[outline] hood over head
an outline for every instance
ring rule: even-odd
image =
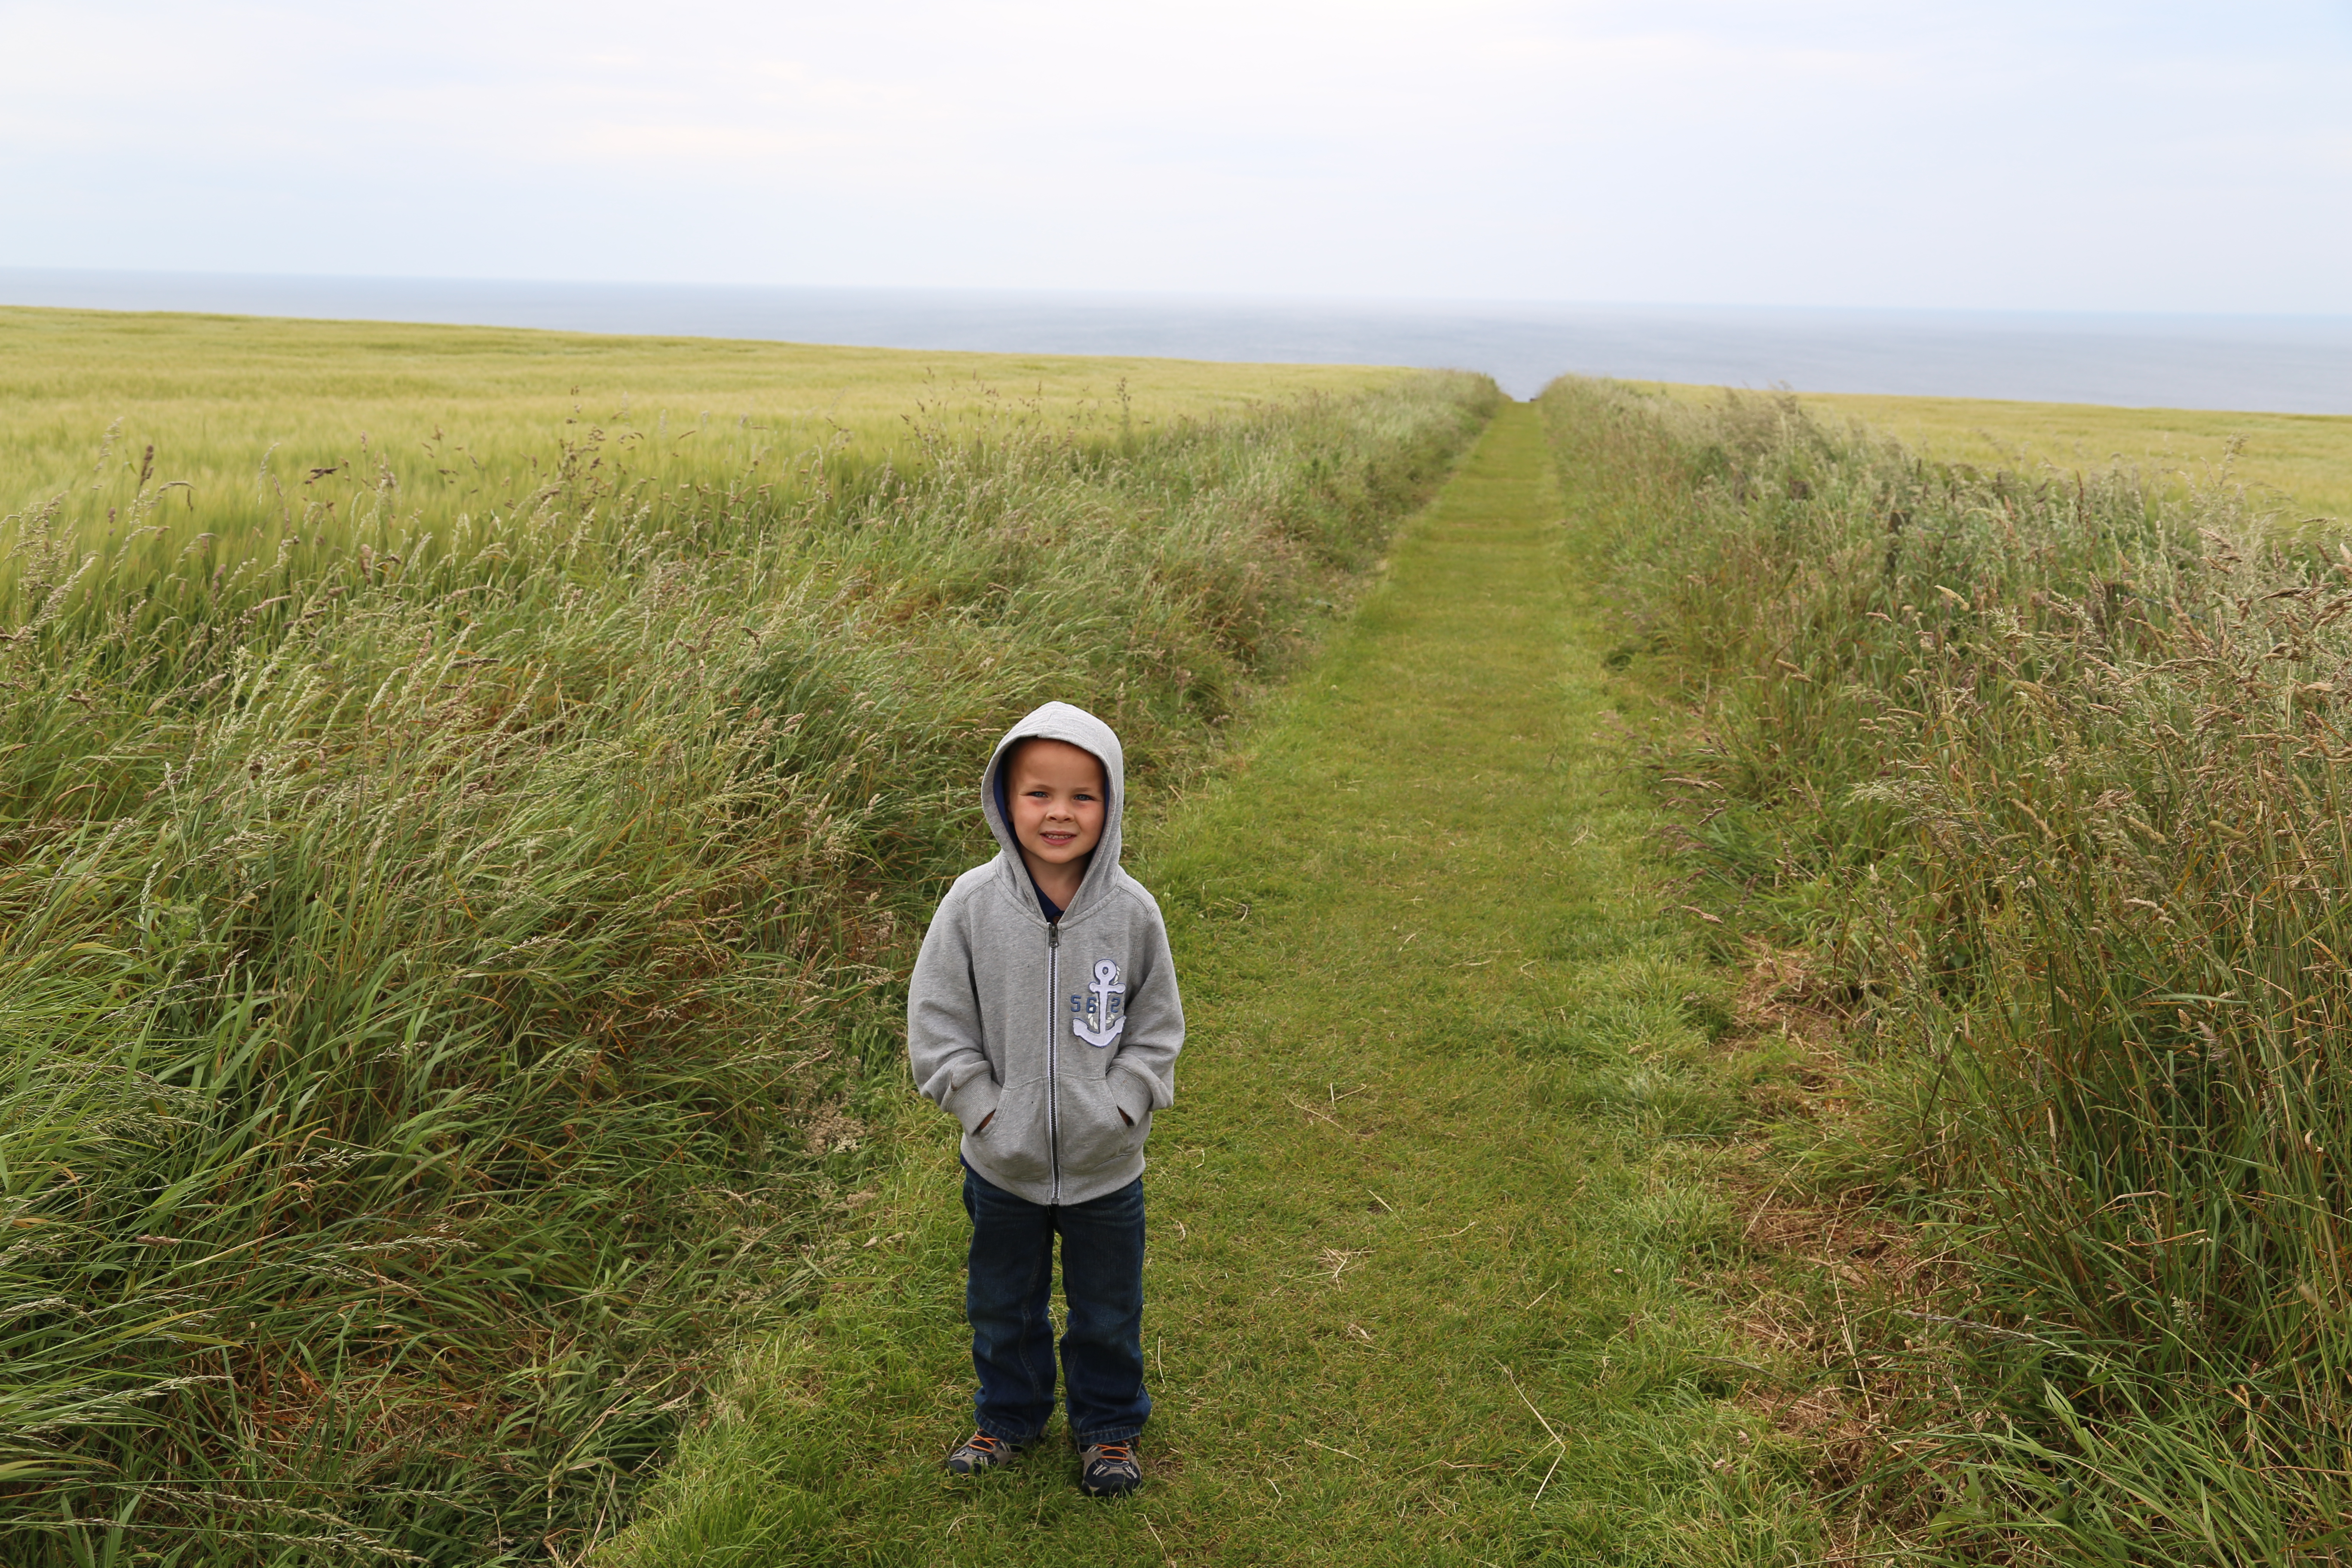
[[[1049,701],[1012,725],[998,743],[984,773],[982,787],[983,815],[994,837],[1004,850],[1033,909],[1034,889],[1005,813],[1003,775],[1009,753],[1016,742],[1033,738],[1062,741],[1089,752],[1103,764],[1107,794],[1103,830],[1079,889],[1064,914],[1066,919],[1096,902],[1118,870],[1124,798],[1123,752],[1116,733],[1105,722],[1085,710],[1059,701]]]

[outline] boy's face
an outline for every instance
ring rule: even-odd
[[[1037,739],[1022,742],[1011,763],[1006,795],[1013,834],[1025,857],[1055,868],[1080,861],[1096,847],[1102,835],[1107,806],[1102,766],[1093,754],[1079,747],[1055,740]]]

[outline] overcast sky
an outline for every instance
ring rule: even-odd
[[[1399,298],[2352,313],[2352,0],[2244,0],[2193,5],[2077,0],[1588,4],[1508,0],[1209,0],[1205,3],[702,0],[691,6],[500,0],[226,5],[0,2],[0,265],[604,280],[1066,289]]]

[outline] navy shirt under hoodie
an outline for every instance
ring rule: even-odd
[[[908,1051],[919,1089],[963,1125],[962,1157],[988,1182],[1037,1204],[1079,1204],[1119,1189],[1141,1173],[1152,1112],[1174,1102],[1173,1063],[1184,1038],[1181,1005],[1163,921],[1151,895],[1118,866],[1124,794],[1122,749],[1111,728],[1081,709],[1052,701],[1022,719],[1000,740],[982,781],[982,807],[1001,852],[957,879],[935,913],[916,963],[908,994]],[[1010,747],[1031,737],[1077,744],[1102,762],[1107,787],[1104,829],[1079,887],[1057,921],[1049,919],[1009,826],[999,778]]]

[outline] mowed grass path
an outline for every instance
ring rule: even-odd
[[[1388,577],[1215,786],[1153,825],[1136,868],[1168,908],[1192,1023],[1176,1107],[1154,1129],[1146,1344],[1158,1407],[1142,1446],[1150,1484],[1118,1504],[1081,1498],[1062,1426],[1007,1473],[950,1482],[938,1462],[970,1423],[958,1171],[945,1119],[886,1112],[909,1148],[828,1268],[835,1284],[808,1322],[752,1352],[721,1417],[682,1455],[662,1510],[622,1544],[621,1559],[648,1563],[1784,1563],[1816,1551],[1800,1463],[1735,1396],[1760,1373],[1705,1287],[1711,1259],[1738,1237],[1708,1173],[1738,1114],[1716,1034],[1727,1017],[1726,980],[1687,956],[1677,924],[1660,919],[1650,807],[1622,737],[1646,722],[1644,699],[1603,666],[1610,632],[1580,583],[1581,522],[1566,526],[1533,409],[1513,405],[1395,550]]]

